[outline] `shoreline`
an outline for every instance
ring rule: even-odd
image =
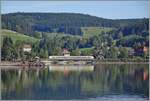
[[[95,63],[97,64],[149,64],[149,61],[99,61],[97,62]]]
[[[115,60],[115,62],[109,61],[98,61],[91,64],[96,64],[94,65],[99,64],[149,64],[148,60],[147,62],[139,61],[133,61],[135,62],[131,61],[133,62],[120,61],[116,62]],[[30,65],[29,62],[28,62],[24,64],[21,62],[15,62],[5,61],[1,61],[0,64],[0,66],[42,66],[40,65],[34,64]],[[71,63],[73,64],[51,64],[54,65],[81,65],[83,64],[75,64]],[[85,64],[83,65],[88,65],[89,64]],[[47,66],[46,64],[45,66]]]

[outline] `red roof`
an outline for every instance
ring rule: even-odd
[[[63,49],[63,54],[67,54],[70,53],[67,49]]]
[[[27,48],[31,48],[31,45],[27,44],[26,44],[22,47]]]

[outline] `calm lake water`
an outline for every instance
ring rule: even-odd
[[[29,100],[27,99],[33,100],[31,99],[40,100],[38,99],[47,100],[67,100],[78,99],[104,101],[146,101],[150,98],[148,98],[149,92],[149,65],[144,64],[122,65],[111,64],[111,65],[102,64],[100,65],[94,65],[96,66],[90,65],[56,65],[50,66],[43,68],[34,67],[32,68],[25,68],[13,67],[5,68],[7,67],[2,67],[1,72],[1,93],[2,99],[20,99]]]

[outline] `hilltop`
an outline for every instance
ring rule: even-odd
[[[74,35],[78,35],[82,36],[83,34],[81,27],[98,27],[113,28],[117,28],[129,26],[136,26],[145,24],[146,27],[148,27],[148,19],[142,18],[144,19],[120,19],[116,20],[108,19],[103,18],[85,14],[73,13],[10,13],[8,14],[2,14],[2,27],[3,29],[7,29],[15,31],[26,34],[31,36],[34,35],[35,31],[46,32],[53,32],[69,34]]]

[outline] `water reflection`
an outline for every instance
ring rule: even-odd
[[[94,65],[51,65],[47,67],[50,69],[48,70],[53,71],[93,71],[94,69]]]
[[[101,100],[104,96],[109,95],[120,95],[120,96],[124,95],[128,95],[128,99],[129,98],[133,96],[139,96],[137,97],[143,99],[148,98],[149,93],[148,88],[149,77],[148,74],[149,74],[148,65],[108,65],[105,64],[101,65],[97,65],[93,66],[89,65],[78,65],[74,66],[68,65],[69,66],[63,65],[57,65],[49,66],[45,68],[29,68],[13,69],[2,69],[1,72],[1,77],[2,99],[91,99],[95,98]]]

